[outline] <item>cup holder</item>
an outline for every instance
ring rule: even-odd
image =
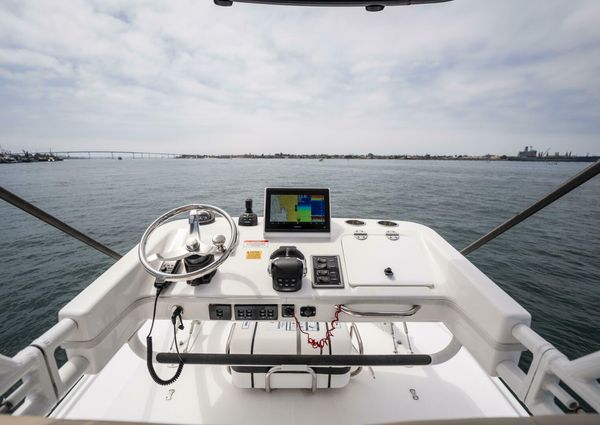
[[[378,225],[379,224],[386,227],[394,227],[398,226],[398,224],[392,221],[386,220],[380,220],[382,221],[378,221]]]
[[[357,226],[361,226],[365,225],[365,222],[361,220],[353,219],[348,219],[350,220],[346,220],[346,223],[350,225]]]

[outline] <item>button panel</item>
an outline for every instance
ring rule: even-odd
[[[284,291],[288,290],[289,291],[296,290],[298,289],[293,289],[298,287],[297,283],[299,279],[295,278],[276,278],[276,282],[277,290]]]
[[[230,304],[209,304],[209,316],[210,320],[231,320],[232,316],[232,309]]]
[[[342,278],[340,266],[339,256],[335,255],[325,256],[327,255],[320,255],[318,256],[312,256],[313,279],[312,284],[312,288],[343,288],[344,284]]]
[[[278,305],[274,304],[255,305],[253,304],[234,304],[234,312],[235,320],[270,320],[272,321],[278,319]]]

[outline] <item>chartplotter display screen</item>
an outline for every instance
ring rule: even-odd
[[[330,232],[329,189],[281,188],[266,188],[265,216],[265,231],[324,232]]]

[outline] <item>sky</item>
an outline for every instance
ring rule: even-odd
[[[0,146],[10,150],[108,149],[208,154],[256,153],[497,154],[514,154],[528,144],[542,151],[600,154],[600,0],[456,0],[435,5],[389,7],[375,14],[360,8],[319,8],[235,4],[231,7],[216,7],[212,0],[92,1],[70,0],[0,0]]]

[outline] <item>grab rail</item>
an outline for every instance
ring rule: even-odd
[[[516,362],[507,360],[500,363],[497,367],[498,374],[524,405],[535,415],[543,415],[563,413],[554,402],[554,396],[569,410],[577,410],[579,406],[578,401],[560,386],[560,382],[567,386],[593,408],[596,412],[600,412],[600,385],[597,381],[600,377],[600,351],[579,358],[571,361],[563,354],[529,327],[523,324],[517,324],[512,331],[513,336],[527,348],[533,355],[532,362],[527,373],[520,369]]]
[[[555,397],[570,410],[578,409],[578,401],[558,384],[563,383],[595,410],[600,412],[600,386],[596,381],[600,376],[600,351],[571,361],[563,354],[526,325],[520,324],[513,327],[512,335],[533,354],[533,361],[527,373],[519,368],[517,359],[501,361],[496,369],[499,376],[529,410],[536,415],[563,413],[554,402]],[[46,415],[88,369],[88,360],[81,356],[73,356],[58,370],[53,353],[57,346],[64,345],[74,330],[74,322],[69,319],[64,319],[11,359],[0,355],[0,394],[12,391],[3,399],[2,409],[16,414]],[[460,343],[454,336],[449,344],[439,352],[428,354],[397,355],[258,355],[198,353],[180,353],[185,363],[192,364],[272,366],[277,364],[312,366],[430,366],[443,363],[453,357],[461,348]],[[175,363],[180,360],[176,353],[155,353],[157,363]],[[137,335],[138,327],[133,335]]]
[[[418,312],[422,307],[418,305],[414,305],[409,309],[404,311],[374,312],[362,312],[350,309],[347,305],[342,304],[338,306],[341,312],[349,315],[355,317],[359,317],[363,318],[374,317],[381,318],[390,317],[407,317],[412,316]]]
[[[391,355],[347,355],[337,354],[325,355],[259,354],[229,354],[207,353],[165,353],[157,353],[156,359],[158,363],[177,363],[181,357],[185,364],[219,365],[246,366],[296,365],[329,367],[340,366],[387,366],[430,365],[432,360],[430,355],[421,354]]]
[[[460,251],[465,257],[469,254],[502,234],[508,230],[544,208],[595,176],[600,173],[600,160],[598,160],[562,184],[539,200],[489,232],[464,248]]]
[[[265,392],[271,392],[271,376],[276,373],[295,372],[300,372],[309,374],[311,377],[311,388],[312,392],[316,392],[317,388],[317,376],[315,372],[312,368],[304,366],[300,366],[278,365],[270,368],[265,377]]]
[[[3,366],[0,370],[0,395],[4,395],[1,405],[4,411],[1,413],[11,413],[18,408],[19,414],[34,415],[44,415],[57,403],[58,399],[46,364],[43,355],[37,348],[28,346],[11,358],[0,355],[0,362]]]
[[[84,357],[78,356],[73,356],[59,369],[54,355],[56,350],[77,328],[77,324],[71,319],[63,319],[30,344],[30,346],[35,347],[41,351],[48,369],[56,394],[59,399],[73,386],[85,371],[89,363]]]
[[[5,394],[5,398],[2,403],[4,413],[10,413],[14,411],[20,415],[46,415],[83,375],[89,365],[88,360],[81,356],[73,356],[59,369],[54,354],[55,350],[66,340],[76,328],[75,322],[70,319],[63,319],[47,331],[30,345],[11,358],[0,355],[0,395]]]

